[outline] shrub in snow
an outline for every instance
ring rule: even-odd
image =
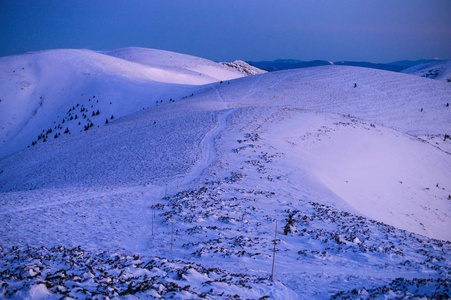
[[[286,219],[287,223],[284,228],[284,235],[293,234],[293,233],[297,233],[298,231],[294,224],[295,223],[295,219],[294,218],[297,213],[297,211],[293,211],[295,212],[289,214],[288,218]]]

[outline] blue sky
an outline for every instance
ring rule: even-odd
[[[407,59],[436,58],[451,59],[451,0],[385,0],[369,1],[363,0],[331,1],[280,0],[276,1],[234,0],[181,0],[177,1],[129,0],[54,1],[34,0],[0,0],[0,57],[30,51],[57,48],[84,48],[96,50],[108,50],[132,46],[162,49],[194,55],[218,61],[243,60],[272,60],[280,58],[290,58],[304,60],[324,59],[336,61],[343,60],[386,62]]]

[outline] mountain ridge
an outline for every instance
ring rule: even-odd
[[[0,100],[0,114],[4,116],[0,121],[0,157],[36,143],[49,138],[50,132],[52,139],[55,134],[61,134],[67,129],[71,132],[85,130],[87,126],[100,126],[113,116],[117,118],[140,109],[190,96],[201,85],[222,80],[226,80],[249,75],[234,68],[200,58],[164,51],[139,48],[128,48],[112,52],[108,55],[88,50],[65,49],[61,50],[49,50],[30,53],[0,59]],[[118,58],[114,56],[125,52],[133,56],[136,61]],[[102,103],[93,111],[94,103]],[[96,114],[99,109],[103,120]],[[127,98],[134,98],[134,101],[127,101]],[[149,58],[154,64],[148,63]],[[29,124],[31,119],[35,124]]]
[[[49,112],[65,98],[63,114],[54,121],[52,113],[41,114],[43,122],[56,122],[47,140],[0,158],[0,252],[0,273],[4,275],[0,297],[145,298],[181,298],[324,299],[361,296],[370,298],[447,297],[451,281],[451,185],[451,141],[448,132],[451,121],[447,104],[451,90],[449,83],[396,72],[349,66],[333,65],[265,73],[207,83],[200,83],[225,70],[206,68],[207,74],[196,76],[190,68],[175,72],[174,59],[163,54],[164,60],[143,64],[89,52],[91,56],[115,62],[112,66],[86,60],[87,66],[74,62],[82,72],[71,74],[52,68],[21,74],[23,64],[7,70],[10,81],[1,83],[24,97],[33,97],[35,107]],[[60,76],[70,84],[56,88],[55,99],[39,99],[39,91],[47,91]],[[5,106],[0,111],[1,120],[15,121]],[[175,65],[193,67],[192,58],[177,56],[182,61]],[[91,122],[95,124],[86,130],[75,125],[78,119]],[[122,102],[111,119],[109,106]],[[112,94],[99,93],[111,89],[118,94],[111,105]],[[165,75],[175,73],[170,83],[164,83]],[[47,82],[38,82],[47,71]],[[70,127],[71,134],[63,133],[66,126]],[[162,81],[148,81],[149,75]],[[20,82],[30,82],[31,89]],[[32,117],[30,123],[38,127]]]
[[[363,61],[337,61],[319,60],[305,61],[294,59],[279,59],[272,61],[248,61],[248,63],[254,66],[271,72],[281,70],[312,67],[318,66],[331,65],[337,65],[354,66],[370,68],[391,71],[397,72],[401,72],[407,68],[422,64],[429,63],[438,63],[444,61],[439,59],[423,59],[414,61],[408,60],[399,61],[388,63],[375,63]]]
[[[272,61],[248,61],[248,63],[254,66],[271,72],[275,71],[291,69],[312,67],[330,65],[334,65],[355,66],[371,68],[390,71],[399,72],[408,67],[404,66],[395,64],[387,64],[366,62],[342,61],[338,61],[334,62],[325,60],[321,60],[305,61],[293,59],[279,59]]]

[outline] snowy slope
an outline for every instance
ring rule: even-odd
[[[243,77],[244,74],[251,75],[237,69],[205,59],[188,55],[167,51],[144,48],[133,47],[129,48],[126,48],[102,52],[101,53],[126,60],[139,63],[148,66],[159,69],[170,70],[174,70],[178,73],[184,73],[189,74],[195,77],[203,76],[208,78],[210,82],[233,79]]]
[[[450,88],[446,83],[431,81],[423,78],[413,77],[393,72],[363,68],[351,67],[323,66],[322,67],[283,71],[248,77],[228,85],[224,84],[220,86],[220,92],[225,101],[235,106],[284,106],[297,107],[308,110],[326,112],[360,118],[381,124],[416,136],[424,134],[436,135],[440,134],[442,138],[450,130],[451,118],[447,104],[450,100],[449,96]],[[358,88],[353,88],[356,83]]]
[[[449,154],[409,136],[388,128],[353,118],[344,118],[327,116],[310,113],[286,113],[285,120],[268,130],[268,141],[275,148],[283,152],[287,160],[285,171],[292,165],[313,175],[323,184],[358,212],[371,218],[402,229],[435,238],[451,240],[450,217],[451,208],[448,197],[451,191],[449,183],[451,163]],[[293,178],[291,182],[299,182],[295,171],[286,178]]]
[[[87,50],[52,50],[0,58],[0,157],[24,148],[35,142],[42,142],[43,138],[38,140],[39,134],[47,135],[47,140],[57,134],[62,134],[67,130],[72,133],[78,132],[91,124],[96,127],[105,124],[107,118],[123,116],[135,111],[161,103],[189,96],[196,91],[196,86],[217,81],[241,77],[246,74],[211,61],[186,55],[157,50],[137,48],[127,48],[111,52],[107,55]],[[117,58],[127,53],[127,59]],[[93,110],[96,114],[98,109],[99,114],[92,115]]]
[[[27,297],[36,294],[55,296],[90,297],[97,295],[120,297],[241,298],[302,299],[342,297],[436,297],[449,294],[451,273],[451,185],[451,140],[443,138],[450,129],[450,108],[446,106],[451,90],[447,83],[397,73],[353,67],[330,66],[269,73],[200,86],[191,97],[174,102],[168,102],[110,121],[106,126],[59,137],[0,159],[0,222],[5,225],[0,231],[1,240],[0,271],[6,274],[1,296]],[[278,225],[274,282],[270,279],[276,220]]]
[[[428,78],[435,79],[447,82],[451,82],[451,61],[447,60],[449,61],[444,61],[432,62],[413,66],[402,71],[404,73],[424,77]]]
[[[234,85],[223,85],[219,91],[222,98],[235,106],[272,106],[302,109],[308,111],[337,114],[344,119],[319,124],[315,121],[304,122],[299,121],[285,127],[271,137],[273,147],[280,149],[280,138],[285,130],[291,134],[300,130],[299,134],[291,139],[292,152],[288,157],[294,163],[296,156],[304,156],[299,165],[310,165],[308,172],[313,174],[332,191],[361,213],[394,226],[433,237],[450,240],[451,233],[449,229],[451,209],[448,197],[451,193],[448,183],[450,178],[450,139],[444,137],[451,129],[450,107],[446,106],[451,90],[446,83],[432,82],[422,78],[412,78],[403,74],[367,69],[363,71],[350,67],[322,67],[296,71],[279,72],[242,79]],[[328,138],[310,149],[303,140],[311,135],[315,137],[323,135]],[[364,122],[364,128],[343,132],[342,126],[359,127],[358,122]],[[380,125],[387,129],[380,131]],[[424,200],[429,199],[426,206]]]

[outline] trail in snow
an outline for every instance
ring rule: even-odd
[[[218,124],[214,129],[207,133],[200,143],[200,147],[203,154],[201,158],[197,164],[193,167],[189,173],[187,173],[179,183],[182,185],[186,185],[200,177],[205,169],[207,169],[212,163],[214,159],[215,155],[214,146],[214,142],[217,137],[221,131],[225,129],[227,121],[227,117],[237,110],[233,109],[226,112],[219,117]]]
[[[76,196],[66,196],[59,197],[50,202],[29,205],[22,207],[10,209],[0,212],[0,215],[5,215],[18,213],[30,210],[40,209],[53,206],[64,205],[81,201],[89,201],[105,197],[111,197],[117,195],[126,194],[134,192],[142,192],[152,198],[162,198],[165,194],[166,186],[159,186],[149,185],[145,187],[137,186],[110,191],[98,192],[77,193]],[[201,176],[201,175],[212,163],[215,157],[214,148],[214,141],[220,133],[226,126],[227,117],[233,113],[236,109],[233,109],[226,112],[219,117],[217,126],[214,129],[207,133],[200,143],[200,149],[202,156],[199,161],[179,182],[179,187],[182,185],[187,185]],[[167,185],[171,187],[176,184],[176,180],[175,180]]]
[[[200,147],[203,154],[201,158],[197,164],[192,168],[190,172],[186,174],[179,184],[186,185],[191,182],[200,177],[205,169],[212,165],[215,156],[214,143],[215,140],[218,136],[225,128],[227,124],[227,118],[238,109],[231,109],[220,116],[217,125],[214,129],[207,133],[200,143]],[[220,100],[228,105],[220,93],[219,89],[215,88],[216,92]]]
[[[85,203],[88,205],[94,205],[105,202],[110,203],[111,207],[115,206],[119,198],[123,203],[131,201],[133,209],[127,210],[128,219],[133,220],[134,226],[125,231],[129,234],[123,234],[121,238],[118,238],[118,245],[127,249],[138,252],[159,251],[167,251],[168,240],[166,239],[167,235],[161,235],[162,231],[169,231],[168,227],[161,224],[161,217],[157,215],[154,223],[155,233],[159,231],[159,235],[152,236],[151,233],[152,206],[156,204],[162,204],[162,198],[168,193],[175,191],[176,178],[167,185],[159,186],[153,185],[128,187],[110,191],[75,193],[75,190],[68,191],[67,196],[61,196],[48,203],[43,202],[35,203],[18,208],[9,209],[0,213],[0,215],[8,215],[31,212],[38,210],[47,211],[48,207],[58,208],[79,203]],[[237,109],[233,109],[225,111],[219,111],[216,126],[206,134],[199,144],[200,158],[190,171],[183,175],[178,181],[178,185],[180,189],[184,188],[192,182],[199,178],[206,169],[210,167],[215,157],[215,141],[218,136],[227,126],[227,118]],[[112,211],[111,220],[116,220]],[[90,234],[95,234],[95,230]],[[141,197],[137,196],[141,193]]]
[[[159,203],[159,199],[161,199],[165,196],[174,191],[175,184],[180,191],[192,182],[201,177],[202,173],[212,165],[215,157],[215,141],[218,136],[227,126],[227,118],[238,109],[231,109],[222,114],[219,118],[216,127],[208,132],[200,142],[200,149],[202,156],[189,172],[184,175],[182,179],[174,181],[158,188],[148,189],[142,194],[146,194],[147,202],[147,207],[150,208]],[[147,241],[141,245],[140,250],[145,252],[151,249],[154,251],[158,251],[155,247],[161,251],[166,252],[169,241],[167,238],[169,235],[161,235],[161,231],[168,231],[168,228],[162,228],[156,224],[160,223],[160,218],[157,213],[154,227],[156,231],[160,232],[160,235],[153,235],[149,232],[144,230],[135,233],[135,237],[131,240],[135,244],[139,241]],[[148,217],[148,211],[139,210],[141,215],[141,222],[149,223],[152,219]],[[220,95],[218,90],[217,90],[219,98],[224,101]],[[145,226],[140,227],[144,228]]]

